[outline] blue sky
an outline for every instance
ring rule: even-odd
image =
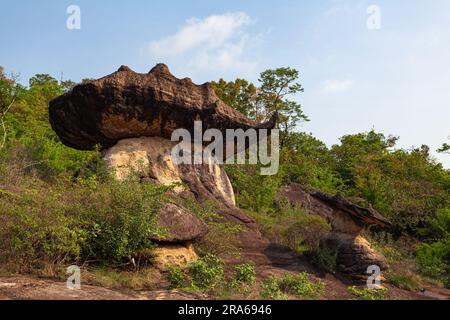
[[[20,74],[20,81],[25,84],[31,76],[37,73],[48,73],[59,79],[62,71],[65,79],[97,78],[112,72],[124,63],[139,72],[147,72],[156,62],[165,62],[177,77],[189,77],[199,83],[220,78],[231,80],[237,77],[257,81],[259,73],[268,68],[287,66],[299,69],[305,92],[295,97],[302,105],[311,122],[299,126],[300,130],[310,132],[329,145],[336,143],[341,135],[375,129],[384,133],[400,136],[399,146],[405,148],[427,144],[435,151],[443,142],[450,142],[450,1],[446,0],[337,0],[301,1],[297,0],[263,1],[250,0],[134,1],[64,1],[2,0],[0,7],[0,64],[9,72]],[[81,30],[70,30],[66,28],[67,7],[73,4],[81,8]],[[381,30],[369,30],[366,23],[369,16],[366,11],[370,5],[377,5],[381,11]],[[446,167],[450,167],[450,155],[435,155]]]

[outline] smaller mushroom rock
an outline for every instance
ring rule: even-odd
[[[333,196],[321,191],[315,192],[309,192],[296,183],[282,188],[279,197],[287,199],[291,204],[299,206],[307,211],[308,213],[321,216],[329,222],[333,230],[321,239],[320,247],[328,252],[332,252],[336,253],[336,266],[339,271],[350,274],[356,277],[361,277],[361,275],[366,275],[367,268],[372,265],[378,265],[381,270],[385,270],[388,266],[385,258],[373,249],[368,241],[360,235],[366,225],[372,224],[376,224],[382,227],[390,226],[390,222],[373,208],[364,208],[352,203],[340,195],[339,193]]]

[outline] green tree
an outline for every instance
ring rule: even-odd
[[[64,93],[70,91],[74,86],[75,88],[76,84],[74,81],[70,80],[64,80],[66,81],[61,81],[60,85]]]
[[[256,119],[257,111],[256,100],[257,102],[257,89],[255,85],[243,79],[237,79],[234,81],[227,82],[221,78],[218,82],[211,82],[215,90],[217,95],[227,104],[245,115],[253,119]]]
[[[437,150],[440,153],[445,153],[450,154],[450,145],[446,143],[444,143],[441,148]]]
[[[275,69],[270,69],[261,73],[259,80],[261,84],[258,98],[264,106],[261,115],[260,113],[261,120],[267,120],[273,112],[278,112],[280,126],[286,134],[295,127],[299,121],[308,121],[308,119],[301,109],[301,105],[295,101],[287,99],[288,97],[300,92],[303,92],[304,90],[300,83],[296,82],[299,76],[299,72],[292,68],[279,68]]]
[[[41,95],[45,103],[47,103],[52,99],[59,95],[63,93],[63,89],[60,85],[56,79],[47,74],[37,74],[29,80],[30,91],[37,94]]]
[[[308,119],[301,109],[301,105],[295,101],[287,99],[291,96],[304,91],[301,84],[297,82],[299,75],[297,70],[290,68],[279,68],[266,70],[260,74],[259,83],[259,87],[243,79],[236,79],[235,81],[227,82],[221,79],[217,82],[211,82],[218,96],[225,102],[232,107],[256,121],[261,122],[267,121],[275,111],[279,114],[279,125],[283,132],[282,143],[288,133],[295,128],[298,122],[303,121],[308,121]]]

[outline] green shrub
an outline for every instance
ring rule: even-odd
[[[13,263],[19,266],[28,268],[42,266],[42,264],[58,264],[72,260],[76,260],[81,254],[81,249],[86,237],[86,232],[76,225],[77,218],[66,213],[70,204],[65,202],[61,191],[33,179],[25,179],[18,177],[17,183],[21,184],[24,189],[20,189],[16,192],[5,191],[0,194],[0,252],[1,250],[0,261],[4,263]],[[8,177],[0,173],[1,178],[5,178],[4,182],[8,182]]]
[[[293,294],[299,297],[306,298],[317,298],[323,290],[324,286],[322,282],[318,281],[314,283],[309,280],[309,276],[306,272],[302,272],[295,275],[289,274],[285,274],[279,283],[280,289],[284,292],[289,294]]]
[[[290,274],[285,274],[280,280],[274,277],[270,277],[264,280],[261,285],[262,290],[261,295],[263,298],[270,299],[287,299],[288,295],[295,295],[301,298],[316,298],[320,295],[324,288],[324,283],[320,281],[314,282],[310,281],[307,272],[302,272],[296,275]]]
[[[237,285],[242,284],[252,284],[255,282],[256,278],[255,266],[253,262],[249,262],[251,263],[247,263],[236,265],[234,269],[234,273],[232,281],[232,283]]]
[[[426,239],[435,240],[445,239],[450,237],[450,208],[444,208],[436,211],[436,215],[430,220],[425,228],[420,228],[418,231],[419,234]]]
[[[9,262],[24,267],[36,267],[45,263],[58,264],[88,259],[108,265],[121,263],[137,251],[151,247],[149,236],[161,232],[154,225],[160,203],[167,188],[153,185],[127,181],[121,182],[109,180],[102,181],[93,176],[87,179],[79,179],[75,181],[62,177],[49,183],[32,174],[27,174],[13,166],[7,167],[0,166],[0,180],[4,183],[0,196],[0,249],[2,253],[0,259],[5,263]]]
[[[450,270],[450,238],[443,240],[430,244],[420,244],[417,248],[417,253],[416,260],[419,266],[421,272],[429,276],[436,278],[442,279],[447,283]]]
[[[322,237],[331,230],[331,226],[327,223],[325,219],[319,216],[315,215],[304,214],[302,213],[295,217],[293,223],[282,232],[283,239],[282,243],[300,253],[304,251],[313,252],[317,250],[319,246]]]
[[[105,263],[119,263],[125,258],[130,257],[141,250],[150,248],[152,244],[149,238],[154,235],[163,233],[156,226],[156,220],[160,205],[164,198],[164,194],[167,188],[150,184],[144,184],[132,181],[115,182],[89,185],[83,190],[89,194],[82,194],[77,205],[73,209],[81,216],[83,229],[87,230],[89,236],[83,248],[84,253]]]
[[[281,291],[278,280],[274,277],[270,277],[266,279],[261,283],[261,297],[265,299],[278,300],[285,300],[288,298],[286,294]]]
[[[223,279],[224,273],[224,264],[222,260],[216,256],[211,254],[207,254],[198,260],[192,263],[188,266],[189,275],[191,279],[191,283],[194,288],[207,289],[212,289]]]
[[[167,273],[167,277],[170,284],[171,288],[179,288],[184,286],[185,280],[185,275],[184,271],[180,268],[175,266],[170,266],[168,269]]]
[[[389,289],[385,288],[377,289],[372,289],[366,288],[362,289],[358,289],[354,286],[352,286],[347,288],[348,291],[353,295],[355,300],[384,300],[388,299]]]
[[[269,213],[274,211],[273,204],[282,183],[283,172],[281,170],[275,175],[261,175],[260,172],[261,165],[227,165],[225,168],[235,191],[236,201],[240,208],[259,213]]]

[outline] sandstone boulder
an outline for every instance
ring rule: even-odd
[[[169,267],[174,266],[183,268],[187,266],[188,264],[197,260],[198,256],[196,253],[192,244],[171,244],[157,247],[150,252],[151,258],[154,266],[162,271],[167,271]]]
[[[384,256],[374,250],[368,241],[361,236],[355,237],[351,235],[333,232],[321,239],[320,247],[323,249],[327,249],[336,252],[336,266],[339,271],[350,274],[356,277],[362,277],[363,275],[367,275],[367,269],[369,266],[376,265],[382,270],[386,270],[388,266],[387,262]]]
[[[160,243],[181,243],[194,241],[201,238],[207,234],[208,228],[206,224],[186,209],[178,205],[171,203],[165,203],[159,212],[157,225],[165,231],[163,236],[156,236],[151,239]]]

